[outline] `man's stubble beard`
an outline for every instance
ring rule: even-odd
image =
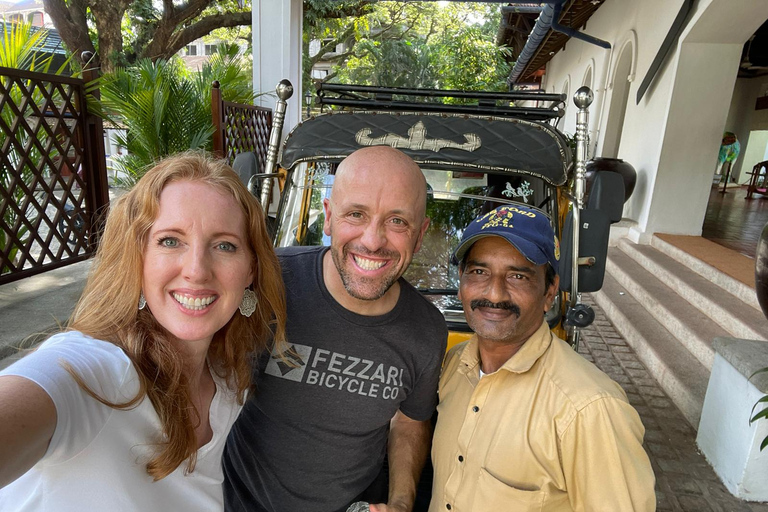
[[[377,300],[383,297],[390,288],[396,283],[400,276],[399,275],[383,276],[381,283],[370,293],[364,293],[360,291],[355,287],[355,283],[363,282],[363,286],[369,285],[373,289],[374,282],[369,283],[367,279],[357,276],[353,276],[347,269],[345,265],[348,261],[347,252],[343,249],[339,255],[340,251],[331,246],[331,251],[332,259],[345,289],[349,295],[358,300],[371,301]]]

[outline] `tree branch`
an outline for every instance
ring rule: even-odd
[[[88,0],[90,9],[96,24],[101,67],[103,72],[111,72],[118,60],[122,55],[123,44],[121,26],[122,18],[133,0],[111,0],[107,1],[99,0]]]
[[[147,57],[155,60],[159,58],[168,58],[190,43],[202,37],[219,28],[227,28],[251,24],[251,11],[241,11],[207,16],[184,28],[171,34],[166,40],[156,36],[142,53],[141,57]]]
[[[216,0],[192,0],[180,6],[174,6],[172,0],[163,0],[164,10],[161,18],[155,27],[150,43],[143,49],[139,50],[140,55],[155,59],[159,56],[170,57],[173,53],[169,54],[166,50],[172,44],[179,27],[183,27],[186,23],[197,16],[205,10],[211,4]],[[184,44],[176,49],[182,49]]]
[[[81,53],[84,51],[90,51],[95,53],[95,48],[89,36],[87,28],[86,11],[88,7],[85,0],[71,0],[68,8],[62,0],[43,0],[44,8],[45,12],[49,15],[61,38],[67,47],[76,57],[81,62]]]

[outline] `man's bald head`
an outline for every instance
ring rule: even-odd
[[[332,201],[335,195],[342,194],[347,183],[353,180],[359,183],[365,183],[375,187],[375,183],[385,182],[387,187],[395,187],[400,186],[407,190],[414,191],[418,194],[416,199],[421,217],[425,214],[427,190],[427,182],[420,168],[411,158],[401,151],[388,146],[372,146],[360,149],[351,154],[340,163],[335,176],[335,180],[332,192]]]

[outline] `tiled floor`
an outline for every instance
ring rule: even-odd
[[[725,194],[721,193],[723,187],[711,191],[702,231],[703,237],[752,258],[755,257],[757,242],[763,228],[768,221],[768,197],[760,194],[754,194],[752,199],[746,199],[746,187],[729,188]]]
[[[593,325],[583,331],[582,340],[579,351],[583,356],[594,363],[624,388],[631,403],[640,415],[646,430],[644,445],[651,461],[656,477],[657,511],[690,512],[768,512],[768,504],[744,502],[734,497],[728,492],[698,449],[695,442],[696,432],[653,379],[630,347],[591,298],[586,295],[585,302],[590,303],[596,312],[596,319]]]

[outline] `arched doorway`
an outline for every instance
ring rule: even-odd
[[[589,159],[594,156],[597,140],[595,129],[595,125],[594,116],[590,116],[590,125],[588,129],[588,147],[587,158]],[[591,62],[586,71],[582,82],[582,86],[587,86],[594,94],[593,79],[593,66]]]
[[[623,47],[617,62],[613,76],[613,89],[610,101],[606,129],[601,156],[612,158],[618,157],[619,150],[629,94],[630,84],[628,80],[631,71],[632,59],[632,46],[630,42]]]
[[[556,127],[563,131],[566,124],[566,116],[568,112],[569,101],[567,100],[570,98],[569,93],[570,86],[569,85],[570,79],[567,77],[561,89],[561,93],[565,95],[566,99],[563,108],[563,116],[557,120]]]

